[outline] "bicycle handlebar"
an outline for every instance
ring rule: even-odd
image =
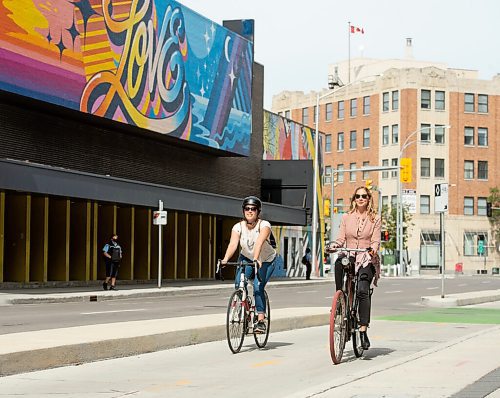
[[[220,259],[218,259],[217,264],[216,273],[219,273],[221,268],[227,265],[239,267],[240,266],[253,265],[254,267],[255,274],[259,282],[263,282],[258,272],[258,270],[257,266],[258,262],[255,260],[251,262],[243,261],[231,262],[227,262],[224,264],[222,264]]]
[[[372,248],[363,248],[365,249],[357,248],[352,248],[338,247],[340,248],[335,248],[336,251],[354,252],[368,252],[372,250]]]

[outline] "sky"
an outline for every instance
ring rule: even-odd
[[[311,0],[307,2],[292,0],[177,0],[182,4],[219,24],[224,20],[241,19],[255,19],[255,61],[264,65],[264,107],[270,111],[273,96],[285,90],[310,92],[327,88],[328,65],[348,59],[348,22],[364,29],[364,34],[351,35],[351,58],[364,57],[381,59],[404,58],[406,38],[412,38],[414,60],[444,63],[451,68],[478,70],[480,79],[490,79],[500,71],[500,0],[352,0],[348,1],[328,0]]]

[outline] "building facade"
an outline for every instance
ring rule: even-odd
[[[397,171],[347,172],[343,170],[374,166],[398,166],[399,158],[411,163],[411,171],[402,184],[402,202],[411,214],[413,226],[408,227],[409,238],[406,259],[408,273],[418,273],[427,270],[439,271],[440,222],[434,208],[435,184],[449,183],[449,208],[445,215],[446,246],[445,265],[447,272],[461,271],[468,273],[490,272],[499,266],[498,242],[494,242],[494,235],[486,212],[487,200],[491,188],[500,186],[500,165],[497,154],[500,148],[500,74],[490,80],[479,80],[477,71],[449,69],[440,64],[417,62],[410,57],[404,60],[369,60],[357,59],[351,61],[351,82],[347,80],[348,62],[343,62],[329,67],[340,87],[319,93],[283,92],[273,97],[273,111],[315,128],[316,99],[321,96],[318,128],[324,135],[323,155],[325,180],[324,197],[329,198],[334,191],[334,202],[340,211],[350,203],[349,197],[357,186],[372,185],[380,203],[390,207],[396,204],[398,196]],[[338,171],[334,176],[334,190],[330,186],[332,169]]]

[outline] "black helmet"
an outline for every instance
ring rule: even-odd
[[[257,197],[253,196],[249,196],[243,199],[242,208],[243,208],[248,205],[255,205],[260,212],[262,208],[262,203],[260,199]]]

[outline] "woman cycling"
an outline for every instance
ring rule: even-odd
[[[241,248],[238,260],[249,263],[245,268],[245,274],[247,278],[251,278],[254,269],[253,262],[257,260],[258,268],[258,273],[261,280],[259,283],[257,276],[254,279],[254,291],[256,310],[258,314],[258,321],[254,328],[257,333],[266,333],[266,326],[264,322],[266,309],[266,305],[264,291],[265,286],[274,270],[274,261],[276,257],[276,250],[271,246],[269,238],[271,233],[271,226],[269,222],[260,219],[260,215],[262,208],[262,204],[259,198],[253,196],[249,196],[243,200],[242,206],[243,212],[243,220],[233,226],[230,241],[223,259],[221,260],[221,264],[226,264],[236,251],[239,243]],[[241,270],[239,267],[235,279],[235,287],[238,288]]]
[[[359,276],[358,289],[360,328],[361,344],[364,349],[369,349],[370,343],[366,331],[370,321],[371,300],[370,295],[370,287],[373,280],[375,287],[380,274],[380,266],[377,253],[380,245],[381,221],[375,211],[371,191],[364,187],[357,187],[351,199],[350,211],[342,216],[339,233],[336,240],[329,245],[327,252],[335,252],[338,247],[357,248],[372,248],[368,253],[358,253],[356,260],[356,271]],[[342,289],[343,269],[340,257],[335,263],[335,278],[336,290]]]

